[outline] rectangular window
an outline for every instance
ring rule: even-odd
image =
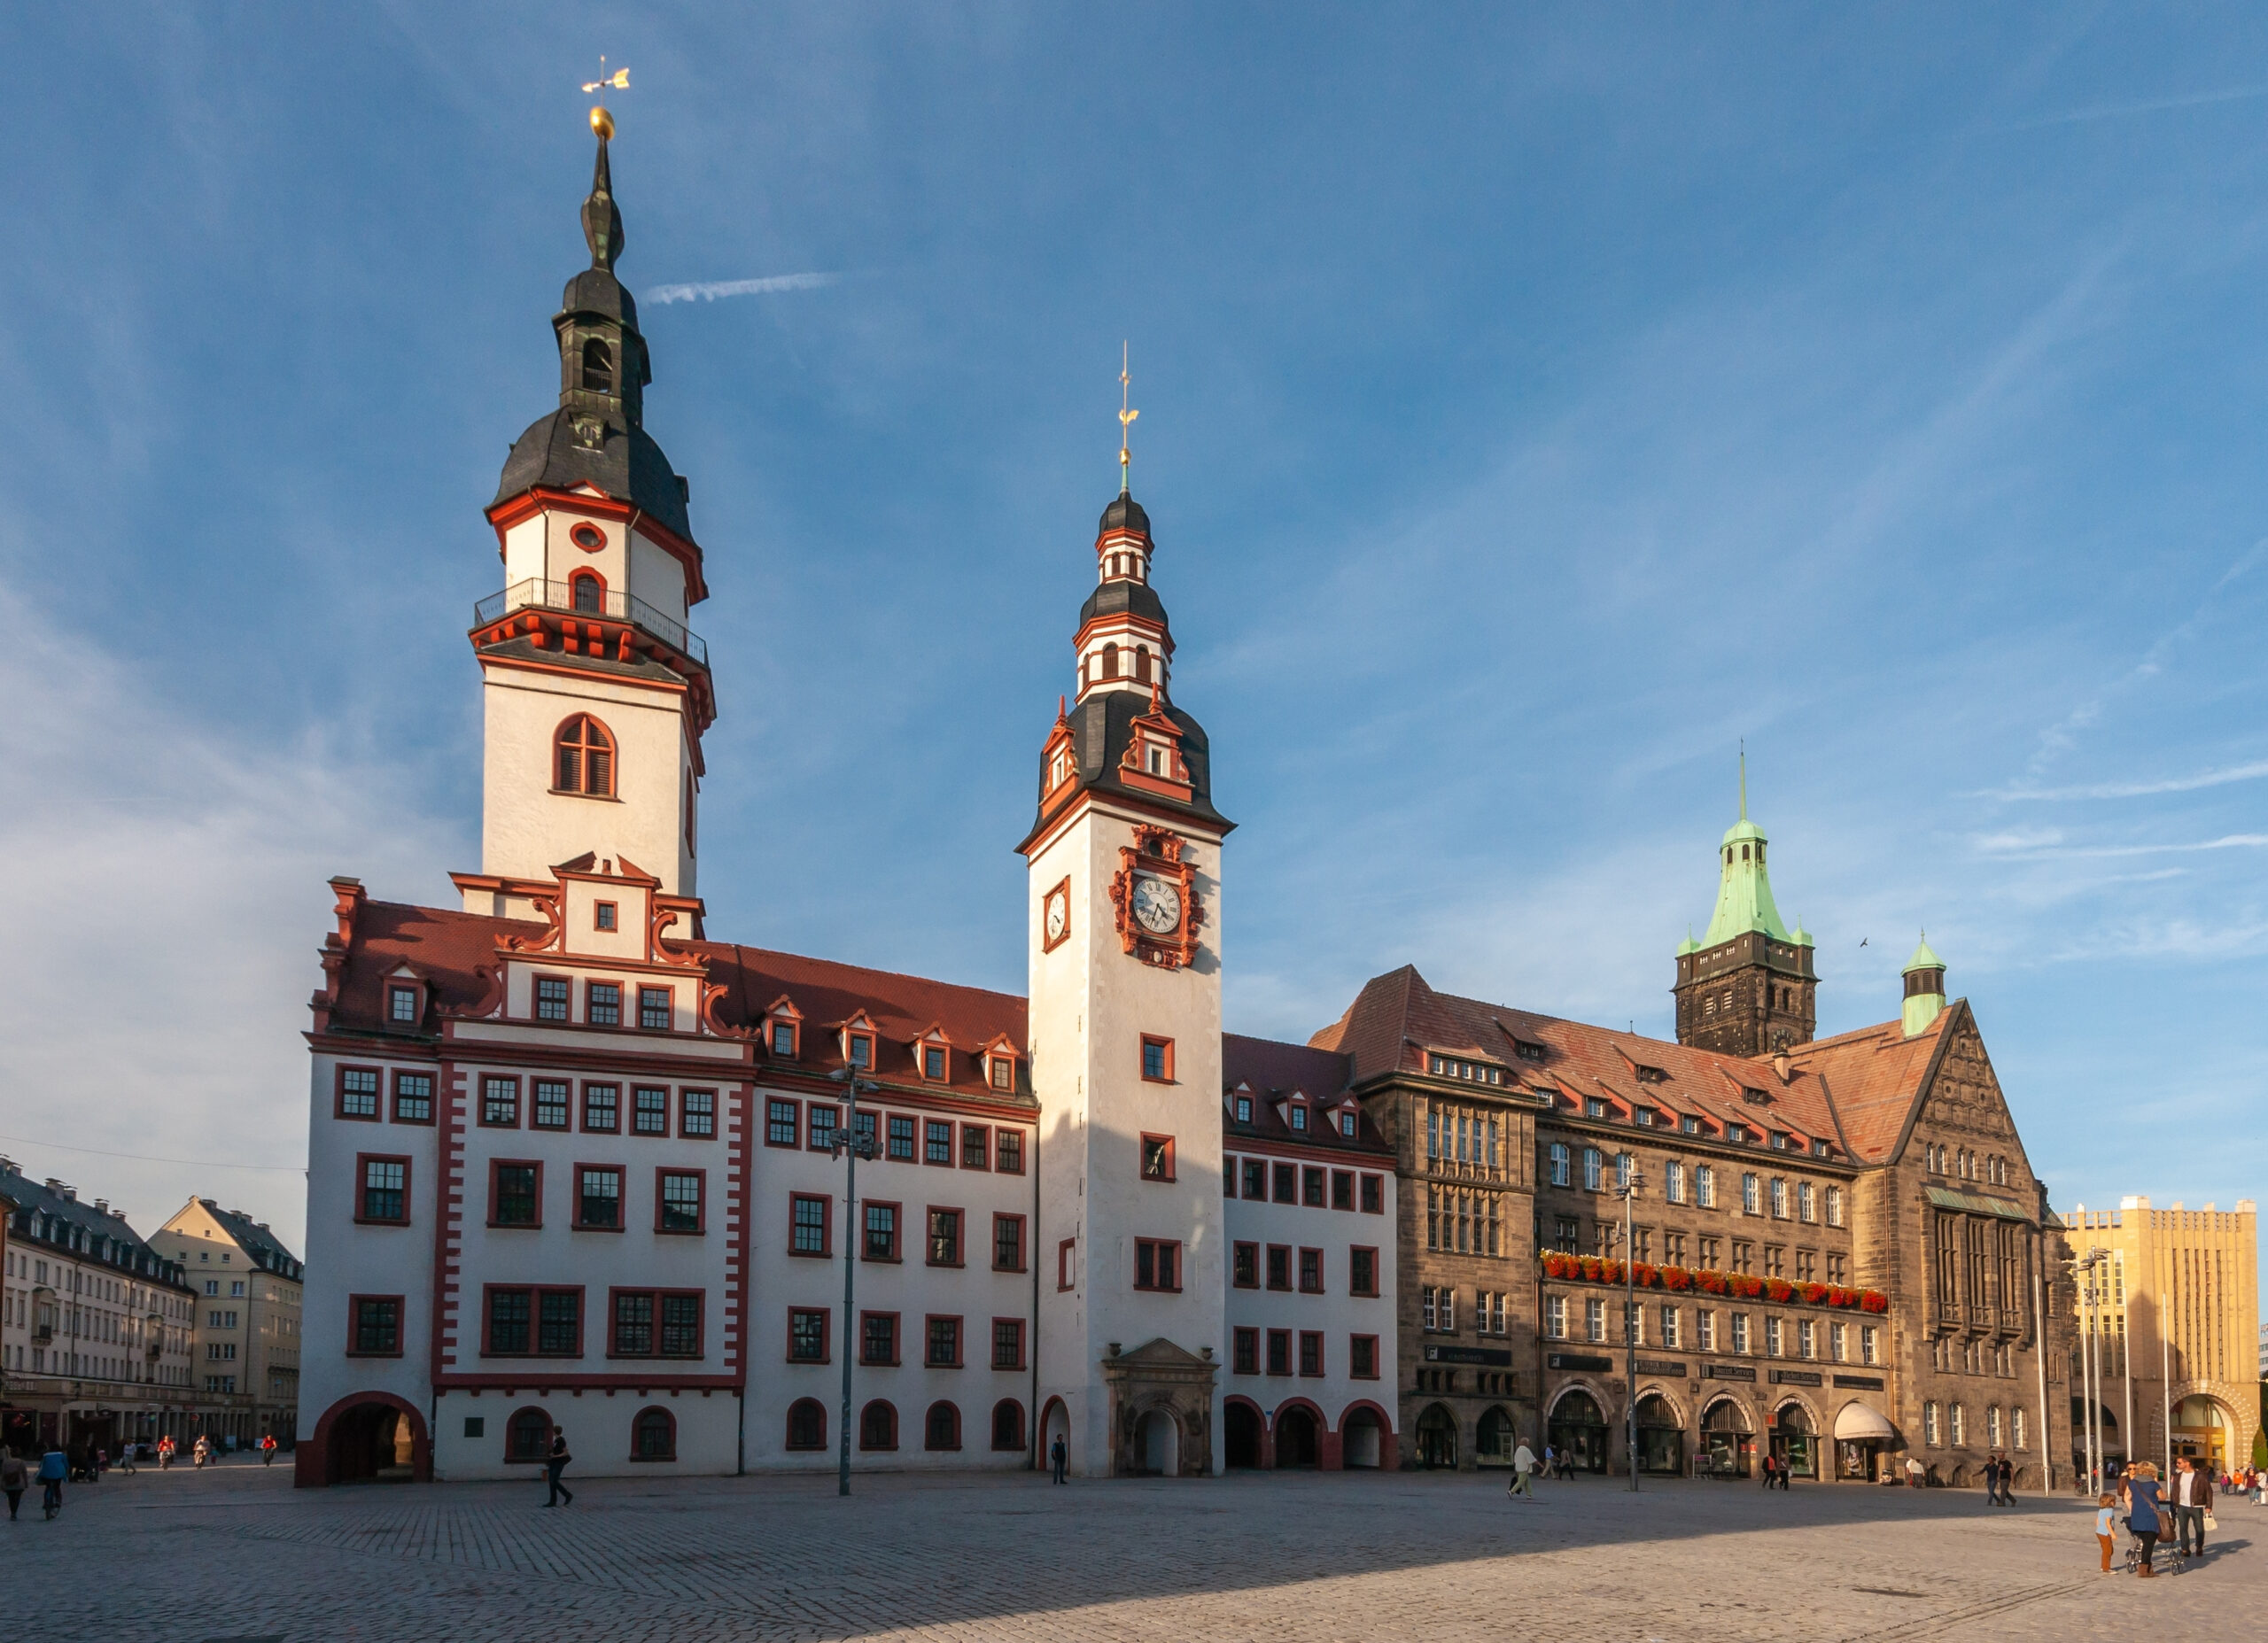
[[[1136,1263],[1135,1289],[1164,1291],[1178,1291],[1180,1288],[1180,1243],[1173,1240],[1137,1239],[1136,1244]]]
[[[594,903],[594,928],[602,931],[613,931],[618,927],[617,918],[618,903],[610,901],[600,901]]]
[[[897,1314],[888,1313],[867,1313],[862,1314],[860,1363],[865,1365],[888,1366],[897,1364]]]
[[[985,1170],[990,1166],[990,1131],[987,1127],[964,1124],[961,1128],[961,1167],[965,1169]]]
[[[1604,1156],[1600,1149],[1594,1147],[1585,1147],[1582,1151],[1583,1186],[1586,1190],[1597,1191],[1603,1188]]]
[[[1860,1362],[1865,1365],[1875,1365],[1878,1363],[1878,1330],[1876,1326],[1861,1325],[1860,1329]]]
[[[1303,1205],[1309,1207],[1324,1207],[1325,1204],[1325,1170],[1316,1166],[1306,1166],[1301,1173],[1301,1201]]]
[[[1265,1200],[1267,1194],[1267,1165],[1264,1160],[1248,1158],[1241,1160],[1241,1197],[1249,1200]]]
[[[1349,1277],[1350,1293],[1356,1296],[1373,1297],[1378,1296],[1378,1251],[1373,1247],[1354,1246],[1349,1249]]]
[[[1316,1331],[1301,1331],[1299,1337],[1299,1374],[1303,1376],[1322,1376],[1324,1372],[1324,1335]]]
[[[1757,1215],[1760,1209],[1760,1182],[1759,1175],[1752,1172],[1744,1172],[1741,1178],[1741,1197],[1743,1213],[1749,1215]]]
[[[952,1162],[952,1125],[948,1121],[928,1120],[925,1122],[924,1163],[932,1166],[950,1166]]]
[[[1025,1270],[1024,1248],[1024,1217],[1018,1214],[994,1213],[993,1270],[1006,1272],[1021,1272]]]
[[[1733,1353],[1744,1355],[1751,1352],[1750,1321],[1747,1314],[1736,1313],[1730,1317],[1730,1350]]]
[[[1355,1379],[1379,1379],[1379,1337],[1355,1334],[1349,1338],[1349,1376]]]
[[[517,1128],[518,1124],[519,1082],[516,1077],[487,1075],[482,1081],[481,1124],[485,1127]]]
[[[649,1135],[667,1135],[669,1132],[669,1089],[665,1087],[638,1087],[633,1089],[633,1128],[635,1134]]]
[[[1144,1080],[1150,1081],[1170,1082],[1173,1077],[1173,1040],[1145,1035],[1141,1039],[1141,1074]]]
[[[1586,1339],[1592,1342],[1603,1342],[1606,1340],[1606,1308],[1604,1299],[1591,1298],[1585,1302]]]
[[[432,1074],[421,1073],[397,1072],[394,1076],[394,1122],[428,1124],[434,1120],[433,1105],[435,1081]]]
[[[1704,1310],[1697,1313],[1697,1349],[1705,1352],[1715,1352],[1716,1347],[1715,1315],[1713,1311]]]
[[[1175,1168],[1174,1143],[1172,1137],[1144,1134],[1139,1138],[1139,1164],[1141,1178],[1146,1181],[1169,1182],[1176,1180]]]
[[[840,1123],[840,1109],[831,1104],[812,1104],[808,1110],[808,1149],[816,1151],[832,1151],[835,1146],[835,1134]]]
[[[1233,1372],[1239,1375],[1254,1375],[1259,1373],[1259,1332],[1256,1328],[1239,1327],[1233,1330]]]
[[[1259,1284],[1259,1245],[1251,1242],[1237,1242],[1232,1245],[1231,1282],[1233,1288],[1256,1289]]]
[[[647,1357],[654,1354],[655,1297],[649,1292],[617,1292],[614,1298],[610,1355],[619,1357]]]
[[[1021,1319],[994,1319],[993,1323],[992,1367],[997,1370],[1018,1370],[1024,1367],[1023,1345],[1024,1326]]]
[[[581,1351],[580,1291],[546,1290],[539,1292],[537,1352],[545,1356],[579,1356]]]
[[[1664,1194],[1666,1201],[1672,1204],[1681,1204],[1685,1201],[1686,1190],[1685,1168],[1682,1161],[1671,1160],[1664,1164]]]
[[[1796,1193],[1798,1218],[1806,1223],[1816,1222],[1816,1190],[1811,1182],[1799,1182]]]
[[[578,1181],[576,1225],[579,1228],[617,1230],[622,1228],[622,1170],[609,1166],[579,1166],[577,1173]]]
[[[1767,1356],[1778,1357],[1784,1355],[1784,1333],[1783,1321],[1777,1317],[1767,1317],[1765,1321],[1765,1346]]]
[[[1301,1292],[1317,1294],[1324,1292],[1323,1255],[1321,1249],[1301,1248],[1299,1252],[1299,1288]]]
[[[485,1349],[487,1355],[526,1355],[531,1348],[531,1329],[532,1307],[532,1291],[525,1289],[490,1290],[488,1296],[488,1322]]]
[[[659,1298],[661,1330],[660,1355],[669,1358],[700,1358],[703,1354],[703,1295],[695,1293],[662,1294]]]
[[[360,1356],[400,1356],[400,1324],[403,1298],[400,1297],[354,1297],[352,1301],[353,1334],[349,1354]]]
[[[1571,1163],[1572,1156],[1570,1148],[1565,1143],[1551,1143],[1547,1151],[1547,1177],[1551,1186],[1565,1188],[1572,1184]]]
[[[1332,1197],[1332,1207],[1337,1210],[1352,1211],[1355,1207],[1355,1177],[1350,1171],[1333,1171],[1331,1177]]]
[[[1023,1174],[1023,1153],[1021,1131],[1004,1128],[997,1131],[995,1138],[995,1167],[998,1172],[1016,1174]]]
[[[773,1057],[782,1058],[794,1058],[797,1052],[797,1029],[794,1022],[774,1020],[770,1028],[771,1052]]]
[[[933,1044],[926,1044],[920,1047],[920,1072],[924,1080],[930,1081],[946,1081],[948,1075],[949,1052],[944,1047]]]
[[[926,1324],[924,1362],[926,1366],[956,1368],[960,1366],[960,1348],[961,1320],[956,1316],[933,1316],[927,1318]]]
[[[639,1014],[641,1029],[651,1032],[668,1031],[672,1027],[672,991],[670,988],[642,987],[639,988]]]
[[[487,1223],[492,1227],[532,1228],[540,1226],[540,1166],[535,1162],[497,1161],[492,1162],[490,1212]]]
[[[422,1014],[422,987],[393,985],[389,987],[388,1019],[392,1025],[413,1027],[417,1024]]]
[[[1693,1173],[1694,1201],[1697,1206],[1705,1208],[1716,1207],[1713,1166],[1704,1165],[1695,1166]]]
[[[689,1138],[712,1139],[716,1133],[716,1096],[714,1090],[687,1089],[681,1093],[680,1135]]]
[[[1832,1322],[1828,1327],[1829,1354],[1831,1360],[1838,1363],[1847,1361],[1848,1337],[1846,1325],[1841,1322]]]
[[[1680,1311],[1675,1306],[1665,1304],[1659,1309],[1660,1343],[1666,1349],[1675,1350],[1682,1345]]]
[[[664,1170],[658,1172],[656,1231],[667,1233],[699,1233],[704,1229],[704,1176],[703,1172]]]
[[[1798,1354],[1801,1359],[1813,1360],[1818,1356],[1817,1324],[1812,1320],[1802,1320],[1797,1323],[1797,1337]]]
[[[800,1106],[795,1101],[774,1099],[766,1101],[766,1145],[776,1147],[796,1147],[800,1140]]]
[[[790,1252],[796,1255],[826,1257],[830,1253],[831,1202],[826,1197],[797,1194],[791,1196],[791,1223]]]
[[[1360,1177],[1360,1207],[1363,1213],[1383,1213],[1384,1179],[1381,1175],[1366,1174]]]
[[[1288,1375],[1291,1371],[1291,1331],[1284,1329],[1269,1329],[1267,1333],[1267,1373],[1273,1375]]]
[[[583,1130],[588,1133],[617,1133],[619,1129],[619,1087],[613,1084],[586,1083],[583,1091]]]
[[[873,1065],[873,1038],[869,1034],[858,1033],[847,1035],[848,1050],[847,1060],[851,1066],[862,1069],[871,1068]]]
[[[1225,1157],[1223,1160],[1223,1197],[1231,1200],[1236,1199],[1238,1190],[1238,1160],[1232,1157]]]
[[[586,1021],[588,1025],[617,1027],[621,1023],[622,991],[620,983],[594,981],[586,982]]]
[[[1060,1241],[1058,1251],[1058,1280],[1059,1290],[1068,1291],[1075,1288],[1076,1281],[1076,1239],[1073,1238]]]
[[[569,1127],[571,1119],[571,1085],[567,1081],[539,1078],[531,1081],[531,1126],[539,1129],[563,1130]]]
[[[379,1116],[381,1073],[376,1068],[348,1067],[340,1069],[337,1113],[342,1118],[376,1120]]]
[[[994,1090],[1009,1092],[1014,1090],[1016,1061],[1014,1057],[1003,1054],[989,1057],[987,1064],[988,1082]]]
[[[1826,1224],[1835,1227],[1840,1227],[1844,1224],[1842,1190],[1838,1186],[1829,1185],[1824,1190]]]
[[[1289,1205],[1297,1203],[1297,1171],[1295,1166],[1278,1162],[1272,1166],[1272,1200],[1277,1203]]]
[[[796,1308],[790,1310],[788,1358],[792,1362],[824,1363],[828,1360],[828,1313],[823,1309]]]
[[[540,1020],[563,1022],[570,1019],[570,983],[566,979],[555,977],[538,977],[535,982],[536,1019]]]
[[[1770,1197],[1771,1213],[1775,1219],[1788,1219],[1790,1212],[1790,1197],[1787,1182],[1783,1178],[1775,1177],[1770,1183]]]
[[[1939,1406],[1933,1400],[1925,1402],[1923,1406],[1923,1434],[1925,1443],[1932,1446],[1938,1445],[1941,1440],[1939,1424]]]
[[[893,1114],[888,1117],[886,1128],[886,1156],[894,1160],[913,1161],[917,1156],[917,1120],[909,1116]]]
[[[1290,1275],[1290,1246],[1270,1244],[1267,1251],[1267,1286],[1270,1290],[1288,1291],[1292,1288]]]
[[[928,1211],[927,1265],[951,1267],[961,1265],[961,1211],[933,1208]]]
[[[865,1204],[863,1259],[872,1261],[895,1261],[899,1259],[898,1228],[898,1205],[869,1200]]]

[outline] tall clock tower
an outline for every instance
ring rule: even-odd
[[[1095,546],[1099,583],[1083,608],[1074,641],[1078,684],[1040,750],[1037,821],[1018,849],[1028,859],[1031,1068],[1040,1107],[1038,1399],[1042,1453],[1063,1438],[1072,1471],[1091,1476],[1156,1471],[1201,1476],[1221,1469],[1219,1367],[1226,1352],[1221,1169],[1221,843],[1232,825],[1212,807],[1206,733],[1169,696],[1172,640],[1165,610],[1150,582],[1154,546],[1146,513],[1124,488],[1103,512]]]

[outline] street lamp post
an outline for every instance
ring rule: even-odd
[[[2086,1398],[2085,1430],[2088,1453],[2089,1494],[2100,1494],[2102,1478],[2102,1445],[2100,1418],[2101,1365],[2098,1340],[2100,1321],[2099,1302],[2102,1292],[2098,1288],[2095,1271],[2109,1258],[2107,1250],[2093,1246],[2076,1264],[2083,1281],[2082,1298],[2084,1307],[2082,1377]]]
[[[1623,1201],[1622,1241],[1625,1253],[1626,1299],[1624,1315],[1626,1346],[1626,1450],[1632,1492],[1638,1490],[1638,1465],[1635,1352],[1638,1331],[1638,1314],[1635,1294],[1635,1245],[1633,1219],[1635,1200],[1643,1182],[1634,1156],[1625,1153],[1619,1161],[1616,1193]]]
[[[842,1353],[842,1398],[839,1432],[838,1496],[848,1497],[850,1492],[850,1479],[853,1357],[856,1345],[855,1277],[860,1233],[856,1193],[856,1162],[862,1157],[872,1162],[879,1154],[875,1137],[859,1135],[858,1100],[860,1092],[874,1093],[879,1086],[858,1077],[854,1068],[848,1066],[830,1077],[845,1087],[847,1108],[844,1122],[835,1131],[832,1151],[846,1159],[843,1322],[838,1349]]]

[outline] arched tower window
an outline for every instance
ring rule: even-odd
[[[578,613],[596,615],[603,612],[605,589],[603,580],[594,573],[585,571],[574,574],[570,582],[571,608]]]
[[[611,351],[603,340],[594,337],[586,340],[582,353],[581,385],[585,390],[611,394],[614,387],[614,365]]]
[[[1118,647],[1115,643],[1106,643],[1102,650],[1101,676],[1105,678],[1116,678],[1119,675],[1119,658]]]
[[[562,725],[556,735],[555,791],[594,796],[612,796],[615,790],[615,745],[610,733],[598,721],[586,715],[574,715]]]
[[[1138,682],[1147,683],[1152,680],[1152,657],[1146,647],[1138,647],[1135,653],[1134,677]]]

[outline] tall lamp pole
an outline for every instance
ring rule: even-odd
[[[1622,1240],[1625,1252],[1626,1298],[1624,1315],[1626,1344],[1626,1445],[1631,1492],[1637,1492],[1639,1462],[1637,1441],[1635,1353],[1638,1332],[1638,1312],[1635,1296],[1635,1247],[1633,1216],[1635,1200],[1643,1183],[1635,1156],[1626,1153],[1619,1155],[1616,1193],[1623,1201]]]
[[[878,1156],[877,1138],[859,1135],[858,1100],[860,1092],[874,1093],[880,1087],[859,1077],[849,1065],[830,1077],[844,1086],[848,1099],[845,1121],[835,1131],[832,1151],[847,1159],[845,1211],[843,1325],[838,1349],[842,1354],[842,1396],[839,1433],[838,1494],[843,1497],[850,1496],[853,1358],[857,1342],[854,1287],[859,1236],[855,1164],[862,1157],[871,1161]]]

